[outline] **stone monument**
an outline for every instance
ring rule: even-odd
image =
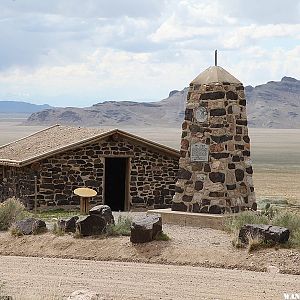
[[[255,196],[252,178],[252,169],[250,155],[250,140],[248,134],[245,94],[243,84],[228,72],[215,64],[215,66],[209,67],[191,82],[187,98],[184,122],[182,126],[180,167],[176,184],[176,192],[173,198],[172,210],[199,213],[210,213],[214,214],[233,213],[249,209],[256,210]]]

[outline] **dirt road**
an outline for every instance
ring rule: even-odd
[[[17,299],[61,299],[75,290],[82,289],[89,289],[100,293],[106,299],[212,299],[284,299],[283,292],[300,292],[300,276],[294,275],[263,273],[248,271],[183,266],[114,262],[88,261],[64,259],[0,256],[0,281],[5,283],[0,295],[8,294],[18,296]]]

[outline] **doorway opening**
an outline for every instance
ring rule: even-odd
[[[126,189],[127,181],[127,174],[128,158],[106,158],[105,161],[105,204],[109,206],[112,211],[123,211],[127,209],[126,201],[127,197],[127,187]]]

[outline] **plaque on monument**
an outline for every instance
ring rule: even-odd
[[[196,109],[195,113],[195,117],[198,122],[203,122],[207,121],[207,111],[205,107],[200,107]]]
[[[196,143],[191,145],[191,162],[201,162],[208,161],[209,146],[203,143]]]

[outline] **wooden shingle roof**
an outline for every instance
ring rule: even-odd
[[[176,157],[180,156],[178,150],[165,146],[118,129],[108,129],[92,128],[76,127],[57,125],[55,125],[0,147],[0,165],[23,166],[50,156],[86,145],[105,138],[109,136],[117,133],[122,136],[131,140],[138,142],[155,149],[160,152],[164,152]]]

